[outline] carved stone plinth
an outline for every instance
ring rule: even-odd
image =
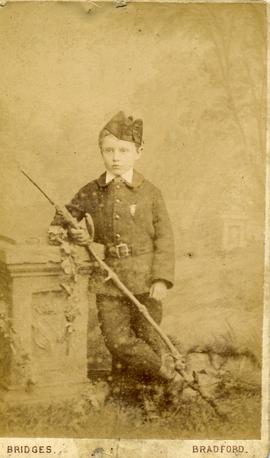
[[[77,271],[76,278],[70,291],[69,275],[63,273],[63,254],[58,246],[51,246],[45,243],[28,244],[24,243],[16,243],[11,240],[2,240],[0,246],[0,384],[2,397],[13,398],[16,391],[16,397],[40,397],[46,393],[50,396],[76,391],[78,387],[87,382],[87,375],[88,365],[87,360],[88,320],[89,310],[95,310],[95,296],[89,292],[88,281],[94,267],[94,262],[90,262],[84,248],[75,247]],[[95,249],[102,257],[102,246],[95,245]]]

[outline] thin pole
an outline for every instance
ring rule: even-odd
[[[157,323],[153,319],[149,313],[147,309],[131,292],[122,282],[114,271],[97,255],[95,251],[92,247],[90,243],[86,247],[88,253],[92,255],[103,269],[108,272],[108,276],[104,281],[112,280],[121,291],[135,304],[138,309],[150,323],[155,329],[166,344],[171,352],[174,359],[178,360],[182,358],[182,356],[174,346],[170,340],[161,329]]]

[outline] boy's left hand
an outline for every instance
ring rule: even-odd
[[[151,287],[150,290],[150,297],[151,297],[157,300],[162,300],[166,297],[167,293],[167,286],[165,282],[161,280],[157,280],[159,281],[154,282]]]

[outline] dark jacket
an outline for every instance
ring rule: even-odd
[[[147,292],[154,281],[160,279],[165,281],[169,288],[173,286],[174,278],[174,244],[172,230],[168,214],[160,190],[143,177],[140,173],[134,170],[132,185],[123,180],[117,183],[113,182],[105,183],[106,172],[102,174],[99,178],[89,183],[80,190],[66,207],[79,221],[88,213],[92,216],[95,228],[95,242],[105,245],[105,260],[119,276],[125,285],[135,294]],[[112,294],[119,294],[110,281],[105,284],[96,284],[95,291],[99,293]],[[118,258],[115,254],[115,246],[122,243],[127,244],[130,256]],[[57,214],[51,224],[64,226],[62,219]]]

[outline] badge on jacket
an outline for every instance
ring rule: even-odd
[[[136,210],[136,204],[133,204],[129,206],[131,216],[134,217]]]

